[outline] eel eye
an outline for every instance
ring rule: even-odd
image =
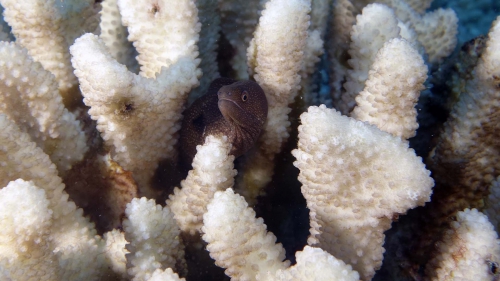
[[[245,102],[248,98],[247,92],[243,92],[243,95],[241,97],[242,101],[244,101]]]

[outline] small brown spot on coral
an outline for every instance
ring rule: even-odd
[[[394,213],[392,216],[392,221],[395,222],[399,220],[399,214],[398,213]]]
[[[133,109],[133,105],[129,103],[127,104],[125,104],[124,107],[123,111],[127,113],[132,111]]]
[[[151,12],[154,16],[155,15],[160,11],[160,8],[158,4],[156,3],[155,3],[152,5]]]
[[[134,103],[128,100],[122,102],[120,102],[118,107],[115,111],[115,114],[120,115],[125,118],[128,118],[134,112],[135,108]]]
[[[496,75],[493,75],[494,85],[495,83],[496,87],[500,89],[500,77]]]
[[[466,250],[464,246],[461,246],[458,250],[452,253],[452,258],[456,264],[463,260],[466,252]],[[458,239],[462,245],[465,245],[462,243],[466,243],[459,239]]]

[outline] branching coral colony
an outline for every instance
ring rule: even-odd
[[[458,20],[451,8],[426,12],[432,1],[392,0],[369,1],[357,0],[182,0],[110,1],[68,0],[0,0],[4,10],[0,48],[0,181],[0,280],[297,280],[498,280],[500,273],[499,215],[500,149],[500,17],[494,21],[486,39],[477,40],[473,63],[448,59],[456,46]],[[191,169],[182,183],[176,182],[178,135],[185,105],[206,91],[210,81],[222,75],[255,80],[264,90],[269,103],[268,119],[254,149],[235,162],[227,137],[210,135],[198,148]],[[293,155],[309,216],[309,238],[295,241],[297,251],[285,245],[286,237],[273,235],[251,207],[276,191],[289,193],[272,181],[275,168],[282,171],[273,178],[290,178],[297,173],[280,159]],[[428,105],[447,102],[437,90],[445,85],[457,94],[447,120],[440,128]],[[418,157],[407,139],[426,140],[430,131],[439,135],[428,145],[430,154]],[[329,73],[329,86],[314,87],[320,73]],[[299,140],[292,151],[284,146],[291,135]],[[466,76],[452,72],[467,65]],[[272,207],[256,209],[265,217]],[[217,268],[224,270],[224,275],[211,275]],[[431,76],[434,89],[425,84]],[[299,113],[301,126],[294,125]]]

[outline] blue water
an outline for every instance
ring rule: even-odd
[[[459,19],[459,23],[458,46],[463,45],[461,44],[480,35],[486,35],[496,17],[500,15],[500,0],[435,0],[432,4],[430,10],[433,10],[440,7],[445,8],[452,8],[456,13]]]

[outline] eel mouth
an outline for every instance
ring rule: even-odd
[[[245,113],[245,110],[236,102],[230,99],[223,98],[219,98],[218,102],[218,106],[219,110],[226,120],[239,125],[240,126],[246,126],[246,124],[243,124],[240,119],[241,115]]]
[[[240,105],[236,102],[230,99],[225,98],[221,97],[223,98],[219,98],[218,103],[218,107],[221,112],[225,112],[222,110],[228,110],[234,108],[235,105],[239,110],[243,110]]]

